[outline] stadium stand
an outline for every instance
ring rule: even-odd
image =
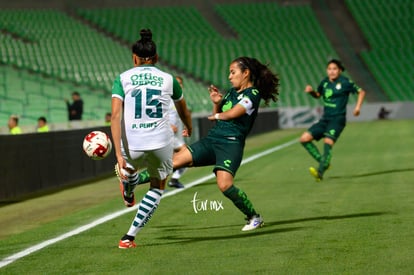
[[[130,50],[86,25],[57,10],[1,10],[0,38],[2,42],[1,53],[1,82],[2,90],[0,94],[2,101],[0,112],[5,118],[12,114],[17,114],[22,117],[21,124],[35,124],[38,114],[44,115],[54,122],[67,122],[66,108],[62,98],[69,97],[72,91],[76,90],[80,91],[85,102],[85,119],[102,119],[104,113],[110,111],[110,97],[108,97],[113,81],[117,74],[131,67]],[[206,102],[200,101],[189,102],[190,107],[196,112],[206,109]],[[206,87],[186,79],[184,84],[190,89],[206,91]]]
[[[84,120],[103,120],[104,114],[110,110],[110,96],[99,91],[76,85],[48,77],[46,78],[35,73],[2,65],[0,68],[0,86],[2,87],[0,97],[0,121],[4,126],[7,122],[8,118],[12,113],[21,117],[19,125],[36,125],[37,118],[44,115],[50,123],[60,123],[67,122],[67,112],[64,98],[70,98],[71,93],[74,91],[80,92],[84,101],[85,107]]]
[[[413,41],[414,33],[414,19],[413,15],[414,7],[414,2],[409,0],[396,0],[392,2],[384,0],[368,0],[364,1],[352,0],[346,0],[347,5],[368,41],[372,49],[362,53],[362,57],[377,80],[392,101],[399,101],[414,100],[414,78],[411,73],[407,79],[407,72],[412,71],[412,65],[414,62],[414,45]]]
[[[317,21],[309,5],[281,6],[276,3],[255,3],[253,4],[225,4],[215,5],[216,11],[238,35],[237,39],[221,37],[208,23],[194,7],[181,7],[110,9],[79,9],[78,14],[87,20],[112,33],[117,37],[130,43],[136,40],[137,34],[136,26],[144,26],[152,29],[155,34],[155,39],[159,45],[161,58],[171,64],[190,75],[207,83],[212,83],[226,89],[229,85],[226,75],[229,61],[241,55],[253,56],[263,61],[267,61],[281,76],[281,92],[283,93],[277,106],[317,106],[318,102],[307,97],[303,92],[303,88],[308,82],[317,85],[324,73],[324,68],[328,59],[336,56],[335,51],[329,43]]]
[[[20,68],[54,77],[59,79],[71,81],[75,83],[105,89],[109,86],[116,73],[127,68],[128,60],[127,49],[121,47],[114,41],[83,25],[62,12],[53,10],[2,10],[0,14],[2,18],[2,28],[7,37],[4,44],[9,52],[10,59],[4,62]]]
[[[210,104],[205,92],[207,84],[214,83],[223,89],[228,88],[228,64],[233,58],[243,55],[253,56],[270,64],[281,76],[281,91],[280,102],[276,106],[316,106],[320,104],[303,93],[303,86],[309,83],[316,86],[324,74],[324,68],[328,59],[337,55],[318,22],[309,4],[291,5],[280,5],[274,2],[235,4],[214,4],[214,10],[236,34],[236,38],[221,36],[201,14],[197,8],[192,5],[159,7],[89,9],[81,8],[75,9],[75,16],[54,9],[18,10],[0,10],[0,37],[2,44],[0,51],[1,73],[0,114],[5,117],[13,113],[21,113],[23,117],[34,119],[41,113],[57,121],[66,121],[65,109],[60,99],[67,96],[74,90],[80,90],[86,105],[91,104],[85,115],[85,119],[101,119],[110,104],[108,97],[114,77],[131,66],[129,45],[137,39],[139,28],[147,27],[153,30],[161,60],[159,67],[176,75],[184,75],[186,99],[194,113],[209,112]],[[386,0],[380,2],[347,0],[347,4],[370,43],[372,50],[361,54],[371,70],[392,100],[413,100],[413,78],[407,79],[398,72],[407,71],[414,60],[413,31],[413,18],[410,14],[412,2],[405,0],[394,1],[390,9]],[[400,30],[398,36],[393,35],[396,29]]]

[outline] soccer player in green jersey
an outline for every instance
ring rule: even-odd
[[[358,94],[357,102],[353,112],[353,116],[358,116],[365,96],[365,91],[363,90],[346,77],[342,76],[342,72],[346,70],[339,60],[333,59],[327,63],[327,76],[320,83],[316,91],[310,85],[306,85],[305,92],[316,98],[322,97],[324,106],[323,117],[300,136],[300,142],[309,153],[319,164],[318,168],[310,167],[309,170],[312,176],[318,181],[322,180],[325,171],[329,168],[332,155],[332,148],[346,125],[346,110],[348,99],[350,94]],[[312,140],[319,140],[323,138],[324,144],[324,150],[322,155]]]
[[[205,166],[214,165],[214,171],[219,189],[246,216],[247,223],[241,230],[246,231],[255,229],[263,226],[263,219],[256,211],[245,193],[234,185],[234,178],[241,163],[245,144],[245,140],[252,127],[257,116],[260,100],[264,99],[267,104],[270,100],[277,101],[279,78],[265,65],[254,58],[240,57],[231,62],[229,69],[229,79],[233,87],[223,95],[215,86],[209,86],[210,98],[213,103],[213,114],[207,119],[216,121],[215,126],[209,131],[207,136],[188,146],[173,156],[173,165],[175,169],[183,167],[195,166]]]

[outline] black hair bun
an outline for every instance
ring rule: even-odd
[[[141,39],[143,42],[152,41],[152,33],[150,29],[142,29],[140,32]]]

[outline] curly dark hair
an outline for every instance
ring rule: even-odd
[[[247,57],[238,57],[231,62],[236,63],[243,73],[247,69],[251,71],[250,75],[250,79],[255,87],[258,89],[262,99],[264,100],[267,106],[271,100],[277,102],[279,94],[279,87],[280,81],[278,75],[274,73],[269,69],[268,65],[263,64],[255,58]]]

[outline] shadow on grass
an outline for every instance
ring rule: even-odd
[[[282,221],[278,221],[266,223],[266,225],[279,225],[295,223],[302,222],[314,221],[325,220],[337,220],[355,218],[369,217],[376,216],[380,216],[388,214],[391,214],[391,212],[369,212],[365,213],[359,213],[342,215],[326,216],[308,217],[310,218],[295,219]]]
[[[146,244],[142,246],[154,246],[167,245],[181,243],[190,243],[207,241],[211,241],[232,239],[236,239],[253,237],[257,236],[287,232],[300,230],[304,227],[290,227],[286,228],[277,228],[269,230],[264,229],[256,230],[251,232],[247,232],[235,234],[225,235],[220,235],[198,236],[176,236],[168,235],[156,238],[163,241],[162,243],[158,243]],[[230,227],[229,225],[225,227]],[[196,228],[192,230],[197,230]]]
[[[398,169],[382,170],[380,171],[367,173],[354,175],[342,176],[331,176],[328,178],[335,179],[339,179],[354,178],[358,178],[374,176],[386,174],[398,173],[403,172],[407,172],[414,171],[414,168],[406,168],[402,169]]]
[[[153,246],[166,245],[178,243],[192,243],[196,242],[220,240],[233,239],[246,238],[264,235],[282,233],[302,230],[307,227],[295,226],[297,227],[275,228],[271,228],[276,226],[303,222],[327,220],[337,220],[368,217],[379,216],[390,214],[393,214],[390,212],[369,212],[365,213],[359,213],[342,215],[326,216],[319,216],[306,218],[276,221],[266,221],[264,228],[254,231],[228,235],[190,236],[183,236],[165,235],[157,239],[164,241],[161,243],[146,244],[142,246]],[[207,230],[211,229],[239,227],[240,224],[236,225],[228,225],[204,227],[196,227],[180,228],[176,225],[158,227],[171,232],[177,232]]]
[[[325,220],[337,220],[355,218],[378,216],[389,214],[393,214],[390,212],[367,212],[365,213],[359,213],[342,215],[326,216],[321,216],[305,218],[277,221],[269,221],[265,219],[265,228],[270,226],[288,224],[304,222],[312,221]],[[157,226],[153,226],[154,228],[158,228],[162,229],[166,231],[184,231],[205,230],[218,229],[223,228],[240,227],[240,224],[234,224],[230,225],[223,225],[204,227],[192,227],[194,226],[187,227],[184,225],[173,225]]]

